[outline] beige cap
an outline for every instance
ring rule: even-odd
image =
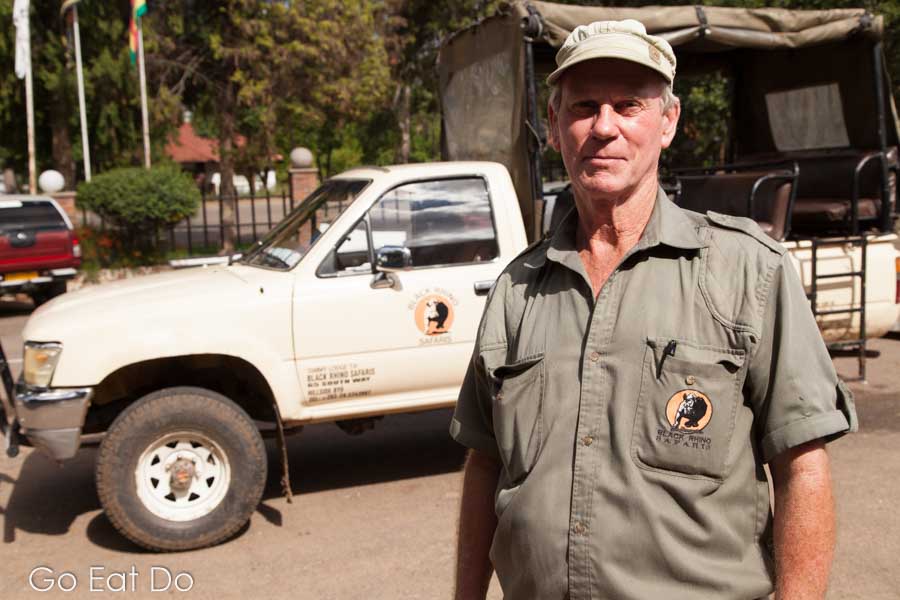
[[[662,38],[647,34],[645,26],[637,20],[628,19],[620,21],[599,21],[575,28],[569,35],[557,53],[556,60],[558,67],[547,79],[547,84],[554,85],[565,70],[578,63],[597,58],[613,58],[631,61],[647,67],[659,73],[670,83],[674,80],[676,59],[670,44]]]

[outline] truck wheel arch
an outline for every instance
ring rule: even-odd
[[[120,412],[137,399],[161,389],[182,386],[198,387],[219,393],[231,399],[256,421],[275,422],[275,399],[271,386],[261,372],[251,363],[239,357],[221,354],[193,354],[145,360],[127,365],[109,374],[96,386],[86,419],[84,433],[100,433],[105,431]]]

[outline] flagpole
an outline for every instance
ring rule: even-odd
[[[80,112],[80,121],[82,138],[84,173],[85,181],[91,182],[91,171],[89,142],[87,126],[86,108],[80,38],[80,34],[77,5],[72,7],[73,15],[73,27],[75,51],[78,93]]]
[[[30,42],[28,50],[29,54],[26,76],[26,106],[28,158],[29,170],[29,190],[32,195],[37,194],[37,178],[36,171],[34,118],[33,95],[32,67],[30,57]]]
[[[146,80],[144,64],[143,38],[142,35],[142,21],[139,17],[137,20],[138,42],[139,75],[141,99],[142,119],[144,154],[145,168],[149,169],[151,166],[150,149],[149,128],[146,87]]]
[[[13,22],[16,29],[15,42],[15,74],[20,79],[25,79],[26,95],[26,111],[29,181],[29,190],[31,194],[37,194],[37,184],[35,150],[34,127],[33,89],[31,55],[30,32],[30,20],[29,16],[30,6],[29,0],[15,0],[13,7]]]

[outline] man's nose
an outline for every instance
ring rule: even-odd
[[[602,104],[596,114],[592,128],[592,135],[599,139],[608,139],[616,136],[618,132],[616,121],[616,114],[614,108],[608,104]]]

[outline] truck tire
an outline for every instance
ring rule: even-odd
[[[262,497],[267,475],[267,459],[265,446],[257,428],[247,414],[233,402],[220,394],[202,388],[173,387],[148,394],[125,409],[115,420],[101,443],[96,466],[96,484],[99,498],[108,518],[118,531],[136,544],[153,551],[180,551],[210,546],[228,539],[247,523]]]

